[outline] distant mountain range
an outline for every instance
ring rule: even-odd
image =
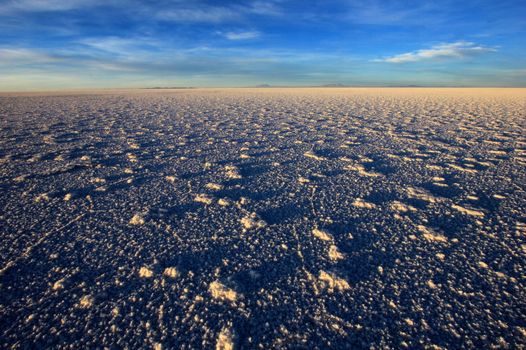
[[[253,86],[246,86],[253,88],[289,88],[314,87],[335,88],[358,87],[376,87],[380,88],[385,87],[401,88],[424,87],[449,87],[447,86],[429,86],[409,84],[407,85],[357,85],[338,83],[331,83],[319,85],[305,85],[301,86],[289,85],[272,85],[264,83]],[[157,87],[148,87],[143,89],[196,89],[196,87],[174,86],[161,86]]]
[[[425,86],[417,85],[391,85],[379,86],[359,85],[355,85],[339,83],[329,83],[327,84],[319,85],[315,85],[293,86],[278,86],[266,84],[260,84],[253,87],[257,88],[261,88],[286,87],[324,87],[335,88],[356,87],[423,87]]]
[[[169,87],[148,87],[143,89],[194,89],[194,87],[173,87],[167,86]]]
[[[341,83],[332,83],[328,84],[320,85],[320,87],[345,87],[349,86]]]

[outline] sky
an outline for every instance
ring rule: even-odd
[[[243,1],[167,0],[0,0],[0,90],[6,91],[55,89],[177,86],[214,87],[253,86],[263,84],[283,86],[303,86],[333,84],[360,86],[526,86],[526,0],[342,0],[311,1],[305,0],[247,0]]]

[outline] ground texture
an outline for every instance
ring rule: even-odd
[[[131,91],[54,95],[3,95],[0,100],[0,348],[60,347],[65,348],[233,348],[525,348],[526,341],[526,90],[412,89],[242,89],[236,90]]]

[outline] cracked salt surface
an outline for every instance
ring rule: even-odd
[[[207,89],[201,90],[96,92],[80,94],[0,95],[0,226],[0,343],[2,348],[219,348],[522,348],[526,346],[526,292],[525,283],[526,251],[526,91],[522,89]]]

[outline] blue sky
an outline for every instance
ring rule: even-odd
[[[282,85],[315,85],[337,83],[353,85],[526,86],[526,1],[522,0],[419,0],[341,0],[313,1],[279,0],[227,1],[135,0],[0,0],[0,90],[26,90],[105,87],[200,86],[248,86],[261,84]]]

